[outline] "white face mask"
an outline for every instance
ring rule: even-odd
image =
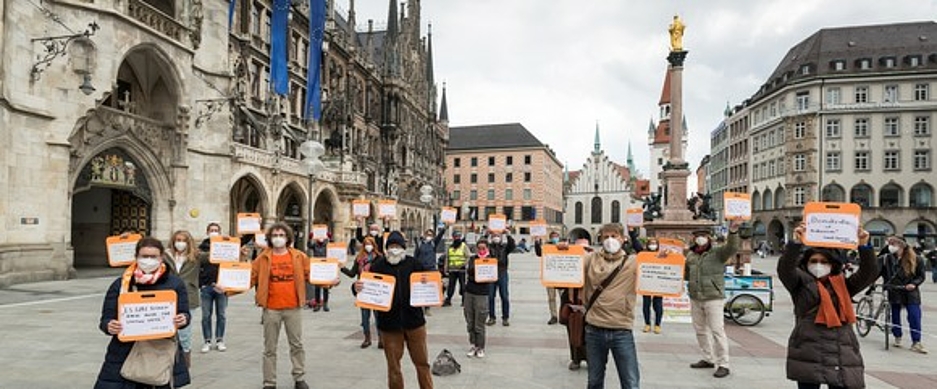
[[[897,253],[900,249],[900,247],[896,245],[889,245],[888,247],[888,251],[893,254]]]
[[[370,233],[370,235],[375,237],[378,236],[378,231],[376,230],[371,230]]]
[[[621,249],[622,243],[617,239],[609,237],[603,241],[603,248],[607,253],[612,254],[618,253]]]
[[[491,239],[494,244],[499,244],[501,242],[501,238],[499,237],[495,237]]]
[[[425,236],[424,239],[426,242],[431,242],[433,239],[433,237],[431,236]]]
[[[387,249],[387,261],[392,265],[396,265],[400,263],[404,258],[405,254],[404,253],[404,249],[397,247]]]
[[[152,273],[158,269],[161,263],[160,257],[139,257],[136,261],[138,267],[145,273]]]
[[[814,263],[816,264],[808,264],[808,270],[814,277],[818,278],[822,278],[830,274],[832,268],[830,264]]]
[[[209,232],[209,237],[217,237],[221,235],[220,232],[211,231],[213,232]]]
[[[648,249],[651,251],[656,251],[658,250],[658,246],[655,244],[650,244],[652,245],[648,245]]]
[[[286,237],[273,237],[271,240],[271,244],[272,244],[274,248],[283,248],[287,245],[287,241]]]
[[[187,246],[187,242],[183,241],[177,241],[175,242],[174,243],[174,248],[179,252],[183,252],[186,250]]]
[[[374,248],[374,246],[372,245],[365,245],[364,248],[366,252],[372,252]]]
[[[695,243],[699,246],[705,246],[709,241],[709,239],[705,237],[701,236],[695,238]]]

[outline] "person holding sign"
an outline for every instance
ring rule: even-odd
[[[102,366],[94,386],[95,389],[103,389],[133,387],[144,387],[144,383],[135,382],[124,378],[121,372],[132,350],[139,341],[122,342],[119,338],[126,324],[118,320],[120,316],[118,301],[121,294],[133,291],[139,292],[169,290],[176,293],[174,324],[177,330],[189,326],[191,316],[189,311],[187,290],[182,279],[175,275],[163,260],[164,248],[160,241],[151,237],[145,237],[138,242],[135,251],[136,260],[109,287],[104,299],[99,325],[100,330],[111,337]],[[176,387],[187,386],[191,381],[180,346],[176,345],[172,359],[172,384]],[[170,383],[166,382],[159,388],[168,387]]]
[[[662,330],[661,326],[663,315],[663,296],[658,296],[642,295],[643,308],[642,311],[645,325],[643,329],[644,334],[651,331],[651,309],[653,305],[654,315],[654,325],[653,329],[655,334],[661,334]],[[647,241],[646,251],[653,252],[657,252],[659,248],[658,242],[656,238],[650,237]]]
[[[197,250],[193,237],[188,231],[181,230],[175,232],[170,240],[172,246],[167,255],[167,259],[173,272],[183,280],[188,296],[189,309],[192,310],[200,307],[199,276],[200,265],[198,261]],[[187,367],[191,368],[192,326],[187,326],[179,331],[179,338]]]
[[[486,332],[486,326],[485,319],[488,315],[489,307],[488,297],[491,283],[482,283],[476,282],[475,271],[475,260],[490,258],[491,253],[489,250],[488,243],[484,238],[476,242],[476,253],[467,264],[467,278],[463,308],[471,347],[466,356],[481,358],[485,358]]]
[[[360,279],[362,273],[370,271],[371,265],[379,259],[382,255],[378,249],[377,243],[373,237],[369,236],[364,239],[364,248],[358,254],[351,269],[343,267],[341,269],[342,273],[352,278]],[[372,340],[370,323],[371,319],[372,311],[366,308],[360,308],[361,312],[361,325],[364,336],[364,340],[359,348],[367,348],[372,344]],[[378,331],[378,348],[383,350],[383,341]],[[353,295],[358,295],[353,283],[352,290]]]
[[[712,232],[707,229],[693,231],[694,241],[686,255],[685,278],[689,281],[687,291],[690,298],[692,321],[699,346],[704,358],[690,365],[693,369],[708,368],[717,368],[712,376],[722,378],[729,375],[729,361],[728,342],[724,329],[725,282],[724,275],[726,262],[735,256],[740,244],[738,233],[740,221],[731,221],[729,229],[729,238],[725,245],[715,247],[712,242]]]
[[[321,309],[326,312],[331,311],[328,305],[329,297],[329,288],[327,288],[316,285],[307,284],[307,295],[311,289],[313,293],[310,300],[308,301],[307,306],[313,309],[314,312],[318,312]],[[326,258],[328,247],[328,237],[319,236],[314,238],[311,233],[307,244],[309,252],[306,254],[313,258]]]
[[[858,232],[860,265],[857,272],[847,277],[844,272],[845,255],[837,250],[803,245],[806,227],[803,223],[794,229],[793,240],[786,245],[785,250],[777,265],[777,276],[791,296],[794,306],[795,324],[788,343],[786,369],[787,378],[797,382],[799,388],[819,388],[823,383],[830,388],[865,388],[864,368],[858,342],[852,325],[857,319],[851,298],[873,284],[878,276],[880,267],[873,248],[869,243],[869,233],[860,228]]]
[[[255,300],[256,304],[263,309],[262,319],[264,340],[263,363],[263,384],[265,389],[274,389],[277,383],[276,374],[277,350],[280,328],[284,326],[288,340],[292,365],[292,375],[296,389],[309,389],[305,381],[305,354],[302,341],[302,321],[301,308],[306,299],[306,286],[308,282],[310,270],[310,260],[305,253],[292,247],[294,234],[289,225],[281,222],[271,225],[266,234],[273,249],[263,251],[252,263],[251,286],[256,287]]]
[[[207,353],[214,347],[223,352],[227,350],[224,340],[226,325],[226,309],[228,302],[228,297],[223,289],[216,287],[218,277],[219,265],[210,262],[210,256],[211,238],[221,237],[221,226],[217,223],[212,222],[207,227],[206,231],[208,235],[199,246],[198,260],[200,265],[199,274],[199,283],[201,303],[201,324],[204,343],[201,349],[201,353]],[[212,330],[212,315],[215,316],[214,337]]]
[[[464,296],[463,291],[465,279],[465,268],[467,259],[472,255],[467,243],[463,239],[462,233],[455,230],[452,234],[453,241],[447,251],[445,267],[445,272],[449,280],[447,290],[446,299],[443,306],[451,306],[451,301],[455,291],[456,283],[458,283],[460,295]]]
[[[385,250],[384,241],[384,234],[391,232],[388,227],[390,224],[390,218],[385,217],[383,221],[385,227],[382,233],[380,228],[376,222],[369,225],[367,236],[373,237],[377,242],[379,250]],[[363,245],[365,237],[362,228],[365,222],[365,217],[357,217],[358,225],[356,232],[356,240]]]
[[[882,262],[880,275],[888,287],[888,297],[892,312],[892,325],[891,329],[894,336],[894,347],[901,347],[902,332],[901,315],[902,308],[906,309],[912,343],[910,350],[923,354],[928,353],[921,343],[921,297],[919,288],[926,278],[924,261],[916,255],[915,251],[909,246],[905,240],[897,236],[890,236],[887,240],[887,248],[888,252],[880,257]]]
[[[371,266],[370,272],[392,276],[396,279],[390,311],[377,313],[377,324],[384,341],[384,352],[387,363],[388,385],[390,389],[404,389],[404,380],[400,363],[406,346],[412,362],[415,365],[420,389],[433,389],[433,383],[426,342],[427,336],[424,313],[422,308],[410,306],[411,276],[414,272],[427,271],[420,262],[405,254],[406,240],[399,231],[393,231],[388,235],[386,257],[377,259]],[[360,293],[364,283],[360,280],[355,283],[355,290]]]
[[[503,234],[499,231],[492,231],[490,238],[490,248],[492,257],[497,259],[498,265],[498,278],[496,282],[489,284],[488,305],[488,311],[489,317],[486,325],[494,325],[496,321],[495,308],[495,294],[500,295],[502,319],[502,326],[509,326],[510,309],[509,292],[509,278],[508,274],[509,256],[516,248],[516,242],[510,234]]]
[[[549,325],[553,325],[558,322],[557,293],[561,293],[559,289],[550,287],[546,287],[546,291],[548,296],[548,307],[551,316],[547,323]],[[560,234],[555,231],[550,231],[548,244],[557,245],[560,241]],[[537,257],[543,257],[542,248],[542,242],[540,238],[535,239],[534,251]]]
[[[437,260],[436,251],[445,234],[445,228],[439,228],[437,233],[430,229],[425,230],[421,243],[420,241],[414,251],[413,256],[423,264],[424,268],[435,270],[437,269]],[[427,315],[430,315],[430,308],[425,306],[424,310]]]

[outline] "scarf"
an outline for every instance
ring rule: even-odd
[[[165,262],[161,264],[159,268],[155,272],[148,274],[144,273],[141,269],[140,270],[135,262],[129,265],[122,275],[122,280],[120,293],[124,293],[129,291],[130,281],[132,277],[135,283],[136,284],[151,285],[156,283],[156,281],[160,279],[166,270],[166,266]]]
[[[478,257],[481,258],[486,258],[489,256],[490,252],[489,250],[484,250],[486,251],[479,251],[478,253]]]
[[[818,324],[824,324],[829,328],[836,328],[846,324],[852,324],[857,321],[854,309],[852,303],[845,281],[845,277],[841,274],[827,277],[837,297],[839,309],[839,313],[835,308],[830,294],[819,278],[817,283],[820,299],[820,303],[815,323]]]

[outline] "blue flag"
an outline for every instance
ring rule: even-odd
[[[322,50],[324,33],[326,8],[325,0],[310,0],[309,32],[310,38],[310,43],[307,76],[307,85],[306,108],[304,113],[307,120],[310,118],[310,112],[312,120],[318,121],[321,117],[321,85],[320,78],[322,59]]]
[[[229,8],[228,13],[228,24],[229,22],[228,28],[229,32],[230,32],[233,25],[233,20],[235,12],[237,1],[238,0],[230,0]]]
[[[291,7],[291,0],[274,0],[271,28],[271,40],[270,61],[271,67],[270,76],[273,92],[279,95],[285,95],[289,93],[289,78],[287,62],[288,30],[288,18]]]

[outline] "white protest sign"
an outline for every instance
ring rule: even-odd
[[[583,256],[585,252],[583,246],[570,246],[565,250],[560,250],[554,245],[544,245],[542,248],[543,257],[541,259],[541,281],[544,286],[560,288],[578,288],[583,286],[584,282],[584,269]]]
[[[418,272],[412,273],[410,278],[411,286],[410,305],[414,307],[424,307],[441,306],[443,302],[442,285],[440,272],[435,271],[428,272]]]
[[[453,208],[446,207],[441,209],[441,221],[444,223],[451,224],[456,222],[457,210]]]
[[[725,220],[750,220],[752,216],[751,195],[746,193],[741,193],[726,192],[724,195]]]
[[[118,320],[122,326],[121,332],[117,335],[121,341],[130,341],[156,339],[169,337],[175,334],[176,328],[174,322],[176,311],[177,296],[175,292],[170,290],[131,292],[121,294],[118,298]]]
[[[626,226],[631,227],[639,227],[643,226],[644,221],[643,214],[643,210],[640,208],[633,208],[626,211]]]
[[[222,263],[219,266],[218,277],[215,285],[226,291],[233,291],[235,292],[246,291],[250,289],[250,285],[251,267],[249,263]]]
[[[357,293],[355,304],[359,307],[376,310],[384,312],[390,311],[392,304],[396,281],[393,276],[364,272],[359,279],[363,288]]]
[[[807,246],[848,249],[856,249],[858,245],[858,234],[861,211],[859,204],[810,202],[804,207],[804,217],[806,229],[803,243]]]
[[[484,259],[476,259],[474,262],[474,267],[475,271],[474,278],[475,282],[480,283],[490,283],[498,281],[498,268],[497,259],[491,258],[486,258]]]
[[[333,285],[339,276],[339,264],[337,260],[329,258],[316,258],[310,260],[310,268],[309,283],[316,285]]]
[[[354,217],[364,217],[366,218],[370,216],[370,202],[366,201],[353,201],[353,213]]]
[[[530,226],[530,235],[537,237],[544,237],[548,235],[547,229],[547,225],[544,223],[531,223]]]
[[[225,262],[239,262],[240,258],[240,239],[236,238],[222,237],[212,237],[210,240],[210,248],[209,252],[210,262],[215,264]]]
[[[494,232],[503,232],[506,228],[506,216],[498,214],[491,214],[488,219],[488,230]]]
[[[673,253],[667,253],[665,257],[660,257],[660,254],[653,252],[643,252],[638,254],[637,259],[638,276],[636,282],[636,290],[638,294],[650,296],[664,296],[675,297],[679,296],[683,288],[683,279],[685,260],[683,254]]]
[[[339,263],[343,265],[347,263],[347,243],[329,243],[327,246],[327,251],[326,258],[332,258],[337,259]]]
[[[262,219],[259,213],[237,213],[237,233],[240,235],[262,233]]]

